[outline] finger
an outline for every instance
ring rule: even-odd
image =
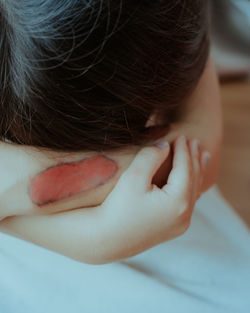
[[[193,205],[196,201],[199,195],[200,190],[200,186],[201,182],[202,174],[200,166],[200,144],[199,140],[195,139],[193,139],[190,143],[190,147],[192,159],[193,175],[193,179],[190,183],[192,184],[191,205],[192,208],[193,206]]]
[[[130,181],[133,187],[134,188],[142,190],[140,191],[145,191],[151,188],[152,179],[155,174],[169,154],[170,148],[168,142],[164,141],[163,142],[159,142],[154,146],[149,146],[144,148],[138,152],[128,169],[124,172],[124,176],[126,180],[126,182]]]
[[[163,188],[163,190],[170,194],[173,193],[176,195],[185,195],[188,190],[190,177],[192,173],[192,164],[189,149],[187,145],[186,139],[183,135],[175,141],[174,148],[173,167],[169,175],[167,183]]]
[[[211,154],[207,151],[204,152],[203,151],[200,159],[200,163],[202,174],[200,185],[200,189],[199,198],[202,194],[202,189],[204,181],[204,175],[205,177],[207,167],[210,162],[211,158]]]

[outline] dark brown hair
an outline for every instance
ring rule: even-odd
[[[150,129],[145,127],[146,121],[153,112],[157,113],[162,124],[167,131],[169,125],[180,118],[183,102],[187,96],[193,89],[200,77],[207,59],[208,49],[206,1],[202,0],[136,0],[36,0],[20,0],[4,1],[0,0],[0,90],[0,140],[9,140],[17,144],[31,145],[60,151],[101,151],[141,144],[149,139]]]

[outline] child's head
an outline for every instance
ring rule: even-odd
[[[180,116],[185,99],[195,86],[204,68],[208,53],[208,46],[206,12],[206,1],[202,0],[137,1],[127,0],[114,1],[98,0],[25,0],[1,1],[0,21],[1,33],[0,58],[1,92],[1,110],[0,137],[19,144],[31,145],[66,151],[108,150],[145,142],[149,137],[146,125],[148,119],[155,112],[158,116],[159,122],[166,128]]]

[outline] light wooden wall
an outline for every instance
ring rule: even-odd
[[[221,84],[221,88],[223,108],[224,130],[224,138],[218,183],[219,188],[224,196],[232,205],[238,213],[250,227],[250,82],[229,82]]]

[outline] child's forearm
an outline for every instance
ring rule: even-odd
[[[197,142],[193,141],[188,147],[183,137],[174,142],[174,150],[173,167],[166,184],[160,188],[152,183],[152,179],[170,151],[169,145],[163,144],[144,148],[137,154],[127,170],[123,174],[112,191],[104,202],[100,206],[41,216],[31,216],[9,217],[0,222],[0,231],[19,237],[82,262],[94,264],[102,264],[132,256],[163,242],[174,238],[184,233],[189,227],[194,205],[199,194],[204,170],[200,165],[202,151],[198,149]]]
[[[111,159],[102,154],[93,153],[91,157],[85,153],[74,154],[64,157],[63,153],[59,154],[56,158],[50,158],[48,152],[44,153],[33,148],[23,146],[23,147],[2,143],[0,143],[0,220],[10,216],[33,215],[46,215],[82,207],[87,207],[98,205],[104,201],[106,195],[111,191],[121,172],[119,161],[115,157]]]
[[[6,218],[0,222],[0,231],[28,241],[77,260],[86,263],[94,263],[93,260],[98,260],[98,250],[93,248],[97,246],[96,237],[97,239],[96,233],[100,228],[100,211],[98,206],[94,208],[89,208],[79,209],[72,211],[54,214],[55,215],[33,216],[24,216],[10,217]],[[83,258],[83,251],[89,251],[85,253]]]

